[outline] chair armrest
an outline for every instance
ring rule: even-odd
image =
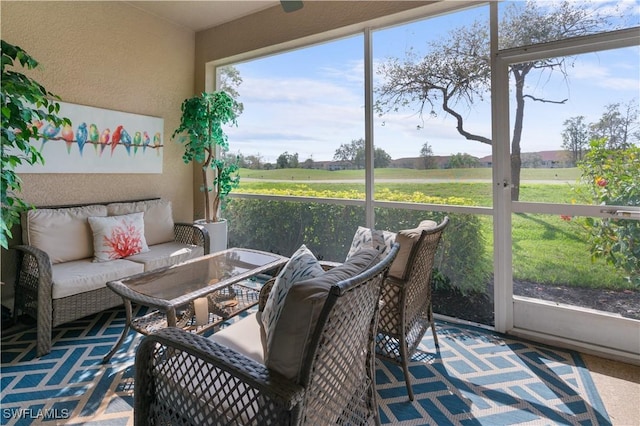
[[[262,312],[266,303],[267,299],[272,288],[275,283],[275,277],[270,279],[261,287],[259,295],[258,306],[258,312]]]
[[[173,419],[176,423],[195,424],[244,424],[250,421],[256,424],[282,424],[282,420],[296,416],[304,396],[304,388],[235,351],[201,336],[176,328],[166,328],[145,337],[138,347],[135,362],[135,373],[134,412],[136,424],[146,424],[154,419]]]
[[[204,255],[209,254],[209,234],[205,227],[192,223],[174,223],[174,229],[175,241],[185,244],[192,244],[200,246],[204,248]]]
[[[393,277],[387,275],[384,281],[383,286],[392,286],[396,287],[401,288],[405,287],[407,283],[407,280],[404,280]]]
[[[20,252],[16,282],[15,286],[16,296],[16,307],[15,311],[19,310],[30,312],[34,317],[41,315],[51,321],[52,277],[52,263],[47,253],[33,246],[27,245],[18,245],[13,247]],[[35,305],[36,300],[41,306]]]

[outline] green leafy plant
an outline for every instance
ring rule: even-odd
[[[44,164],[44,159],[41,153],[31,142],[42,137],[39,129],[44,122],[56,127],[71,124],[68,119],[58,117],[60,105],[54,100],[60,98],[47,91],[43,86],[34,80],[15,70],[17,66],[31,70],[37,68],[39,63],[24,50],[2,40],[1,45],[1,136],[2,143],[1,154],[1,191],[2,221],[0,225],[0,245],[8,249],[8,239],[12,237],[11,228],[20,221],[20,212],[31,207],[16,195],[21,191],[21,179],[15,172],[15,168],[22,164]]]
[[[187,134],[187,138],[181,137],[179,141],[185,143],[185,152],[182,158],[186,164],[195,161],[202,164],[202,184],[201,189],[205,195],[205,220],[210,223],[219,221],[218,213],[220,208],[220,204],[233,189],[238,187],[240,178],[238,174],[238,158],[229,162],[225,155],[228,150],[228,143],[227,136],[224,132],[222,126],[226,124],[237,124],[236,120],[239,109],[238,103],[225,91],[217,91],[212,93],[203,93],[198,96],[185,100],[181,105],[182,114],[180,126],[173,133],[173,138],[183,132]],[[209,168],[214,170],[213,179],[210,183]],[[213,191],[213,200],[208,196]]]
[[[578,188],[582,196],[598,205],[640,206],[640,147],[634,145],[624,149],[612,149],[607,147],[607,139],[597,139],[590,142],[588,151],[578,165],[582,173],[581,181],[583,185]],[[593,258],[603,258],[609,263],[627,272],[629,281],[640,287],[640,221],[618,218],[595,218],[589,217],[584,219],[584,226],[587,231]]]

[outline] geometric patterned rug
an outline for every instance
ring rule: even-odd
[[[578,353],[520,340],[482,329],[440,321],[436,324],[440,345],[440,351],[435,350],[430,330],[426,335],[410,366],[415,400],[410,402],[407,395],[401,368],[391,363],[377,361],[376,380],[382,424],[413,425],[607,425],[611,423],[589,373]],[[122,330],[125,318],[123,308],[116,308],[55,328],[51,353],[40,358],[35,357],[35,326],[24,328],[2,336],[0,378],[0,425],[133,425],[133,358],[141,336],[131,331],[122,346],[107,364],[101,364],[102,358],[117,340]]]

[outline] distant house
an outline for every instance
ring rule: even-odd
[[[522,168],[557,168],[572,167],[574,166],[571,161],[569,152],[565,150],[552,150],[548,151],[528,152],[521,153]],[[490,155],[479,159],[480,164],[484,167],[492,167],[492,156]]]
[[[334,171],[339,170],[346,170],[355,169],[351,163],[344,161],[314,161],[312,167],[314,169]]]

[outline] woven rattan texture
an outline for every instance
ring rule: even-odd
[[[224,346],[200,336],[175,328],[167,328],[143,339],[136,356],[135,424],[208,425],[368,424],[379,423],[375,393],[374,337],[382,283],[392,261],[397,254],[398,246],[394,245],[390,253],[380,263],[359,275],[332,286],[304,355],[303,370],[298,384]]]
[[[405,282],[388,276],[383,285],[381,297],[381,306],[376,341],[376,356],[403,365],[408,392],[412,400],[413,396],[407,372],[409,359],[417,347],[429,326],[431,326],[436,345],[437,337],[433,318],[431,293],[432,295],[431,279],[435,256],[443,232],[450,220],[446,217],[437,227],[429,230],[424,230],[408,259],[408,267],[409,273]]]

